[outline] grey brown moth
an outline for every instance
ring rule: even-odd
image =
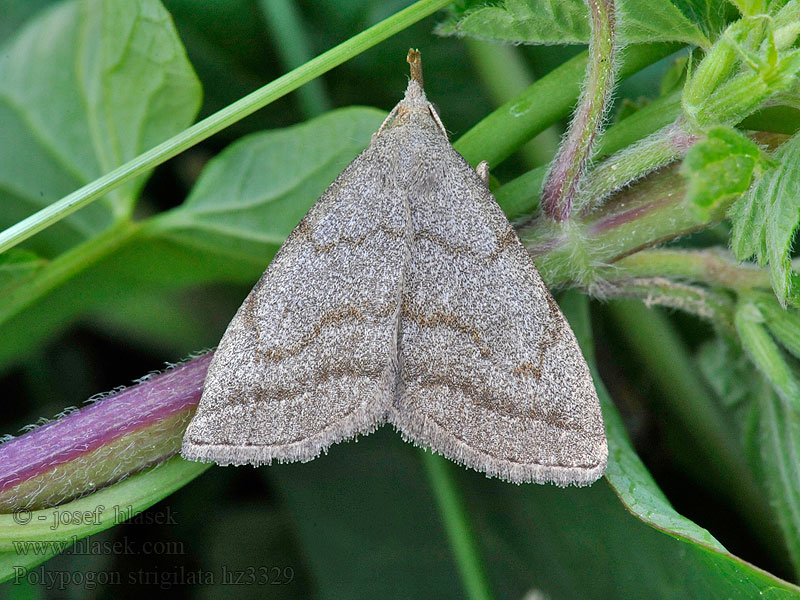
[[[607,460],[607,444],[599,403],[587,365],[571,330],[517,236],[487,187],[488,171],[484,164],[476,171],[452,148],[438,114],[423,92],[419,52],[411,50],[408,57],[412,75],[404,98],[391,112],[366,148],[334,181],[291,234],[229,324],[209,368],[200,405],[183,439],[182,454],[187,459],[238,465],[311,460],[337,442],[370,433],[388,420],[406,440],[424,446],[468,467],[508,481],[588,485],[603,475]]]

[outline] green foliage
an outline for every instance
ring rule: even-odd
[[[541,44],[588,43],[590,28],[585,1],[581,0],[556,0],[542,3],[534,0],[505,0],[497,4],[485,5],[478,3],[464,7],[438,28],[441,34],[473,37],[480,39],[519,43]],[[677,41],[707,47],[709,42],[698,23],[706,24],[695,11],[692,2],[664,0],[653,1],[639,0],[626,0],[619,3],[622,43],[635,43],[665,41]],[[716,18],[725,11],[718,10],[723,2],[712,1],[708,3],[702,3]]]
[[[30,568],[65,550],[77,540],[119,524],[119,511],[114,507],[123,507],[131,516],[141,512],[183,486],[208,469],[209,465],[194,463],[175,457],[157,467],[143,471],[116,485],[99,491],[86,498],[77,500],[55,508],[0,515],[0,582],[11,578],[15,568]],[[90,514],[93,516],[55,527],[65,510],[82,515]],[[60,529],[59,535],[53,536],[54,529]],[[54,540],[54,544],[48,548],[47,542]],[[37,543],[41,552],[33,550]],[[25,549],[18,549],[21,540]],[[32,542],[27,547],[24,542]]]
[[[7,293],[19,286],[35,275],[38,270],[43,267],[46,261],[32,252],[16,248],[0,255],[0,288]]]
[[[731,128],[718,127],[709,130],[706,138],[692,147],[686,155],[682,164],[681,171],[689,179],[687,198],[703,218],[708,218],[715,208],[721,204],[736,199],[749,189],[754,176],[765,161],[758,146],[742,134]]]
[[[794,136],[775,152],[776,165],[765,172],[755,185],[732,206],[730,215],[733,227],[732,236],[732,248],[738,259],[745,260],[754,255],[761,266],[769,263],[773,288],[780,301],[785,304],[791,293],[791,268],[790,253],[795,231],[800,220],[800,136]]]
[[[155,235],[192,247],[200,247],[217,253],[222,251],[233,260],[247,261],[255,257],[265,260],[274,254],[294,227],[330,183],[364,147],[386,116],[383,112],[365,108],[350,108],[330,112],[323,116],[295,127],[253,134],[232,145],[206,165],[192,192],[180,207],[163,215],[152,225]]]
[[[0,57],[0,120],[3,124],[4,143],[0,145],[0,227],[7,227],[184,129],[194,118],[200,105],[201,89],[168,14],[157,0],[125,3],[100,1],[60,3],[36,18],[3,46]],[[49,258],[111,226],[116,221],[129,216],[144,181],[143,177],[122,186],[86,210],[67,218],[34,240],[34,248]]]
[[[789,349],[796,351],[797,315],[793,308],[786,314],[781,314],[774,299],[760,297],[753,301],[743,300],[736,309],[736,327],[744,349],[769,383],[761,386],[753,398],[758,404],[758,452],[754,460],[760,463],[760,473],[784,535],[784,540],[796,569],[800,564],[800,471],[797,458],[800,445],[800,381],[795,361],[786,357],[783,351],[770,335],[770,330],[777,340],[788,344]],[[765,320],[769,328],[764,327]]]
[[[548,283],[577,285],[596,295],[629,297],[682,310],[711,323],[709,331],[644,310],[641,303],[595,312],[592,335],[586,297],[573,292],[561,301],[593,369],[609,436],[610,460],[606,480],[586,490],[507,485],[426,456],[387,429],[311,463],[242,471],[216,469],[171,497],[193,521],[210,539],[195,539],[206,566],[227,567],[234,560],[260,564],[275,555],[292,557],[305,569],[290,597],[464,597],[516,597],[541,592],[552,598],[659,597],[799,598],[798,588],[750,563],[800,574],[800,476],[798,472],[800,313],[784,304],[798,304],[791,245],[800,217],[800,137],[750,136],[749,127],[794,134],[800,121],[799,0],[734,2],[743,19],[723,0],[629,0],[619,3],[622,44],[620,78],[636,75],[656,97],[628,113],[598,138],[584,187],[594,195],[566,226],[528,217],[536,209],[544,168],[528,170],[513,156],[534,134],[562,124],[578,95],[586,66],[605,57],[524,46],[516,71],[498,62],[496,78],[521,78],[530,64],[541,78],[492,112],[483,81],[453,55],[466,54],[460,40],[430,36],[434,21],[412,24],[447,4],[446,0],[424,0],[401,12],[406,3],[322,2],[293,16],[291,37],[269,35],[281,18],[257,3],[138,0],[74,0],[43,7],[46,2],[9,5],[0,62],[0,227],[9,227],[170,138],[191,149],[165,167],[142,194],[147,175],[107,182],[111,191],[74,212],[57,206],[54,225],[0,256],[0,364],[41,393],[22,409],[29,419],[84,399],[68,398],[63,383],[79,378],[74,367],[47,387],[47,345],[78,322],[91,323],[91,332],[152,352],[156,364],[214,344],[244,293],[315,199],[367,142],[405,86],[404,52],[410,44],[423,47],[428,95],[437,102],[461,152],[473,163],[489,158],[502,207],[525,220],[524,238]],[[584,0],[476,2],[457,2],[439,33],[529,44],[576,44],[588,40],[589,22]],[[145,508],[194,479],[205,468],[175,459],[58,508],[65,511],[117,504]],[[256,105],[231,103],[281,74],[280,59],[297,63],[298,50],[317,54],[342,41],[324,60],[306,62],[262,92],[262,106],[353,56],[358,56],[318,82],[312,100],[287,98],[244,121]],[[10,515],[0,515],[0,551],[17,539],[53,540],[97,534],[112,522],[58,532],[19,526]],[[653,440],[632,425],[640,418],[654,428],[654,413],[675,451],[658,456],[656,464],[675,464],[652,475],[647,463]],[[740,536],[765,550],[738,558],[723,525],[705,521],[715,511],[729,511]],[[686,45],[702,48],[676,62],[662,81],[645,67]],[[679,484],[704,490],[711,508],[670,501]],[[0,553],[0,574],[50,557],[23,557]],[[766,264],[739,266],[725,249],[729,226],[716,224],[727,212],[734,258]],[[203,127],[187,129],[200,108],[201,92],[195,68],[204,82]],[[669,239],[674,242],[670,256],[640,251]],[[146,158],[153,167],[172,155],[162,151]],[[593,355],[594,344],[600,350],[607,390]],[[240,488],[257,489],[246,501],[232,499]],[[104,355],[92,372],[104,373],[113,359]],[[329,101],[338,108],[306,121]],[[627,381],[642,370],[647,387]],[[379,51],[366,49],[396,32]],[[229,125],[215,140],[196,144]],[[85,385],[98,392],[94,374]],[[640,412],[628,419],[632,400]]]

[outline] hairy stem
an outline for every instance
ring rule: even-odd
[[[206,372],[213,353],[209,353],[156,376],[148,378],[129,388],[112,394],[101,400],[0,445],[0,513],[22,508],[33,510],[51,506],[96,490],[173,456],[179,451],[182,435],[199,401]]]
[[[579,237],[567,235],[564,228],[559,224],[540,218],[520,230],[520,236],[532,255],[544,278],[551,285],[564,284],[571,281],[591,281],[593,275],[575,271],[579,269],[598,269],[643,249],[706,227],[723,218],[729,203],[716,207],[714,212],[704,219],[685,207],[686,181],[675,167],[671,166],[620,192],[608,203],[579,226]],[[588,252],[588,263],[577,265],[573,259],[575,251]]]
[[[576,212],[588,212],[598,205],[613,192],[649,173],[684,156],[690,147],[699,139],[688,132],[684,125],[684,120],[680,118],[674,122],[635,144],[631,145],[615,154],[596,166],[586,178],[587,182],[584,190],[580,196],[580,202],[576,204]]]
[[[650,278],[635,278],[605,282],[591,291],[604,298],[634,298],[642,301],[646,307],[659,306],[681,310],[711,321],[715,326],[729,337],[733,337],[733,320],[734,304],[732,299],[723,293],[696,286],[679,283],[663,277],[654,277]]]
[[[591,15],[591,35],[589,47],[590,60],[586,77],[586,84],[577,109],[566,136],[550,170],[542,191],[542,210],[550,219],[559,222],[569,219],[573,212],[573,202],[592,151],[593,141],[600,131],[615,81],[615,64],[616,14],[613,0],[587,0]]]
[[[453,146],[474,166],[485,159],[492,168],[501,163],[526,142],[549,127],[553,123],[568,116],[579,94],[589,59],[589,52],[583,52],[542,77],[517,97],[505,104],[483,119],[461,137]],[[622,80],[680,49],[680,45],[671,43],[655,43],[630,46],[621,52],[619,76]]]
[[[680,95],[676,93],[655,100],[632,115],[608,128],[596,142],[596,156],[605,156],[619,151],[653,134],[658,130],[672,124],[680,114]],[[539,204],[539,198],[546,169],[541,167],[532,170],[503,185],[495,194],[497,200],[510,219],[528,216],[536,210]],[[593,173],[586,178],[590,181]],[[647,171],[653,170],[648,166]]]
[[[617,278],[636,277],[672,277],[735,290],[747,290],[757,288],[770,289],[769,270],[757,267],[754,263],[739,263],[726,251],[719,249],[693,250],[661,248],[644,250],[621,259],[614,264],[612,276]]]

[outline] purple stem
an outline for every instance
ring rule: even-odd
[[[573,201],[581,182],[593,149],[593,142],[601,128],[603,119],[615,81],[615,6],[613,0],[586,0],[590,9],[592,26],[585,88],[581,96],[577,110],[568,131],[549,172],[542,191],[542,210],[549,218],[557,222],[568,220],[572,216]]]
[[[48,473],[89,453],[112,443],[122,437],[152,427],[156,427],[167,419],[182,412],[192,411],[199,401],[206,372],[214,352],[210,352],[159,374],[145,378],[132,387],[114,393],[83,408],[0,445],[0,496],[7,494],[24,482]],[[144,450],[137,457],[139,464],[133,464],[124,475],[129,474],[168,456],[148,456]],[[98,487],[106,482],[93,482]],[[18,498],[20,505],[24,505],[23,498]],[[108,456],[107,460],[114,460],[114,456]],[[77,496],[82,490],[75,490]]]

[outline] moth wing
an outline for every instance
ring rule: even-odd
[[[417,177],[427,182],[425,197],[411,198],[412,239],[402,298],[399,352],[401,389],[388,417],[406,439],[431,448],[456,462],[508,481],[587,485],[603,475],[607,459],[607,445],[600,407],[588,368],[569,326],[511,226],[482,180],[446,140],[419,160]],[[432,170],[447,176],[425,176]]]
[[[371,145],[345,169],[294,230],[236,314],[221,341],[210,366],[198,410],[185,435],[181,454],[186,458],[226,464],[266,464],[273,461],[309,461],[336,442],[370,432],[383,423],[396,391],[397,325],[403,264],[407,257],[407,212],[386,189],[384,180],[387,164],[381,150]]]

